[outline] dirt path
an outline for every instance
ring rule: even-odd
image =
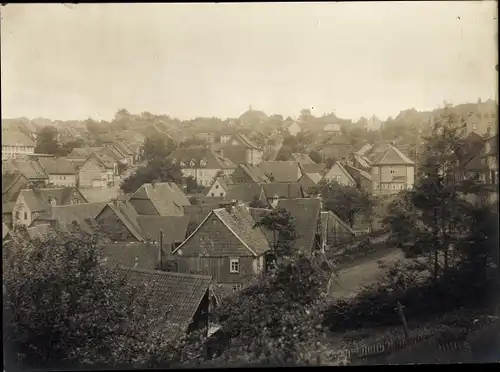
[[[335,282],[331,286],[329,294],[331,298],[348,297],[355,296],[359,289],[363,286],[373,283],[378,279],[382,272],[379,266],[378,261],[382,260],[386,262],[394,262],[400,259],[404,258],[402,252],[397,249],[386,251],[380,254],[375,253],[347,266],[342,268],[339,272]]]

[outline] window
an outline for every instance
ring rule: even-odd
[[[19,221],[20,216],[20,212],[18,210],[15,215],[17,221],[18,219]]]
[[[378,175],[379,174],[379,170],[378,167],[374,167],[373,169],[373,173],[374,175]]]
[[[392,167],[390,167],[390,174],[395,174],[395,169]]]
[[[242,285],[240,284],[233,284],[233,292],[237,292],[241,290],[242,289]]]
[[[214,196],[216,195],[213,193],[211,193],[212,198]]]
[[[477,130],[477,125],[478,124],[474,123],[472,125],[472,130],[475,131]]]
[[[219,185],[217,183],[215,186],[215,189],[218,189],[219,187]]]
[[[28,218],[28,213],[26,212],[24,212],[24,220],[27,220]]]
[[[194,168],[196,164],[194,160],[191,160],[190,165],[190,166]]]
[[[221,191],[220,196],[221,197],[225,196],[224,195]]]
[[[185,165],[184,161],[181,161],[180,163],[180,167],[185,167]]]
[[[230,259],[230,273],[239,273],[239,259]]]

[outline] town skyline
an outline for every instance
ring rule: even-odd
[[[196,117],[238,117],[251,106],[270,115],[298,116],[301,109],[309,108],[315,117],[332,111],[339,117],[357,119],[374,115],[383,120],[411,107],[421,111],[436,109],[445,101],[458,104],[496,98],[496,11],[494,2],[402,3],[379,4],[322,3],[318,4],[143,4],[11,5],[2,8],[2,109],[4,117],[42,117],[58,120],[82,119],[111,120],[117,110],[123,108],[134,113],[146,111],[156,114],[164,114],[184,120]]]

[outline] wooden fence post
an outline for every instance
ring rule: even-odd
[[[409,339],[409,331],[406,320],[403,310],[403,307],[399,301],[397,301],[397,309],[396,309],[399,315],[403,325],[403,329],[406,341],[410,340]]]

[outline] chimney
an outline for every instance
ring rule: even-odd
[[[236,202],[234,201],[230,202],[228,201],[224,201],[226,202],[222,202],[218,205],[222,208],[226,209],[227,212],[230,213],[232,212],[232,207],[236,205]]]
[[[156,180],[154,180],[151,182],[152,188],[155,188]]]

